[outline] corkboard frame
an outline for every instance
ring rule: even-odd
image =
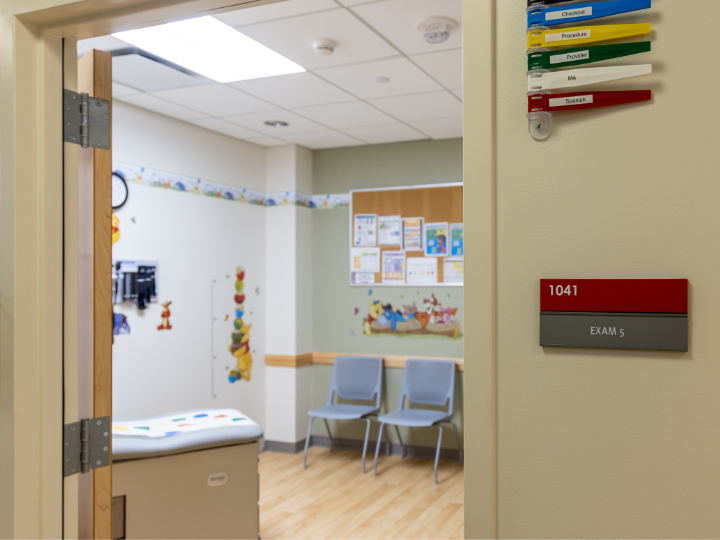
[[[464,223],[463,202],[463,182],[451,183],[350,190],[349,235],[349,247],[353,248],[354,219],[357,214],[374,214],[378,216],[399,215],[404,219],[413,218],[424,218],[423,233],[424,237],[424,225],[428,223],[448,223],[449,228],[451,224]],[[350,261],[350,255],[348,255],[348,279],[351,287],[463,287],[464,283],[444,283],[444,266],[443,261],[450,257],[426,257],[438,260],[438,282],[434,284],[382,283],[382,272],[375,273],[375,282],[371,284],[353,284]],[[380,261],[382,266],[382,253],[386,251],[402,251],[399,246],[375,246],[380,248]],[[424,251],[406,251],[406,257],[425,257]]]

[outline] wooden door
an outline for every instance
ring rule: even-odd
[[[79,206],[79,234],[87,249],[80,249],[80,277],[79,285],[80,303],[84,301],[87,309],[80,311],[80,339],[92,353],[79,358],[78,405],[80,418],[112,417],[112,333],[113,329],[112,294],[112,254],[111,249],[112,205],[111,198],[112,150],[80,148],[78,152],[78,182],[80,199],[85,202]],[[79,478],[79,537],[111,539],[112,479],[112,467],[95,469]],[[93,50],[77,62],[77,87],[79,92],[88,93],[91,98],[112,99],[112,55],[107,52]],[[83,333],[83,328],[89,330],[92,321],[92,344],[90,348],[90,332]]]

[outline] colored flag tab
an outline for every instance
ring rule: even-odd
[[[631,91],[613,91],[583,92],[556,94],[532,94],[528,96],[528,113],[548,112],[595,108],[647,101],[652,100],[652,92],[648,90],[635,90]]]
[[[644,53],[651,51],[651,41],[646,42],[579,47],[560,50],[536,49],[528,51],[528,71],[540,69],[551,69],[577,66]]]
[[[539,26],[550,26],[569,23],[577,23],[625,13],[647,9],[651,8],[651,0],[610,0],[612,1],[584,3],[565,5],[561,7],[550,7],[546,4],[536,4],[528,8],[528,28]]]
[[[552,72],[545,70],[537,70],[528,73],[528,92],[535,92],[556,89],[577,87],[645,75],[652,74],[652,64],[643,65],[619,66],[574,69],[570,70]]]
[[[653,30],[650,23],[638,24],[611,25],[574,27],[559,29],[549,29],[545,27],[538,27],[527,29],[527,35],[528,49],[547,47],[559,47],[592,43],[597,42],[632,37],[647,34]]]

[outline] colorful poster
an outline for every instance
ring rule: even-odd
[[[447,244],[448,234],[448,223],[433,223],[431,224],[425,224],[424,230],[425,248],[425,255],[429,257],[444,257],[448,256],[448,248]]]
[[[382,283],[387,284],[405,284],[405,272],[406,256],[404,251],[385,251],[382,255]]]
[[[365,246],[377,246],[377,214],[359,214],[354,216],[354,236],[353,245],[358,247]]]
[[[351,285],[370,285],[375,283],[375,274],[371,272],[352,272],[351,277]]]
[[[380,248],[351,248],[351,272],[374,273],[380,272]]]
[[[450,236],[451,256],[456,257],[464,257],[464,226],[461,222],[460,224],[450,224]]]
[[[393,216],[378,216],[378,246],[401,246],[401,235],[402,223],[401,216],[397,215]]]
[[[402,220],[403,224],[403,249],[406,251],[423,251],[423,226],[424,218],[407,218]]]
[[[448,258],[444,260],[443,274],[443,279],[444,283],[464,284],[464,260],[456,258]]]
[[[410,257],[406,259],[407,284],[416,285],[421,285],[436,284],[438,281],[438,258]]]

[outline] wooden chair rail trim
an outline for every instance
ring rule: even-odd
[[[280,355],[266,355],[265,360],[266,365],[277,367],[291,367],[295,368],[311,364],[324,365],[333,365],[334,361],[337,356],[381,356],[383,359],[383,366],[387,368],[404,368],[405,364],[408,359],[417,358],[443,360],[448,360],[456,362],[456,371],[464,372],[464,358],[448,358],[428,357],[420,355],[409,356],[391,355],[379,355],[356,353],[342,353],[314,352],[296,356]]]

